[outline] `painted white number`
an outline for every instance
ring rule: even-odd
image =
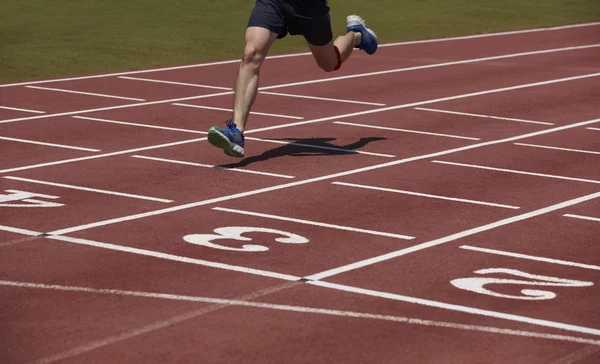
[[[47,199],[57,199],[61,197],[57,196],[40,194],[17,190],[6,190],[7,194],[0,194],[0,207],[59,207],[64,205],[59,203],[44,201],[37,199],[31,198],[33,197]]]
[[[492,268],[475,271],[474,273],[480,274],[501,273],[527,278],[531,280],[521,280],[498,278],[476,278],[478,277],[456,279],[450,282],[457,288],[482,294],[505,298],[525,300],[546,300],[553,299],[557,296],[554,292],[542,290],[526,289],[521,290],[522,296],[518,296],[503,294],[491,291],[485,288],[484,285],[493,283],[498,284],[512,284],[540,286],[569,287],[580,287],[593,286],[592,282],[563,279],[554,277],[529,274],[518,270],[499,268]]]
[[[287,232],[273,229],[256,227],[235,227],[222,227],[214,230],[215,234],[196,234],[184,236],[183,239],[189,243],[217,249],[235,251],[258,252],[270,250],[266,246],[250,244],[243,245],[241,248],[232,247],[211,243],[215,240],[226,240],[249,241],[253,239],[242,236],[242,234],[252,232],[258,232],[284,236],[274,239],[276,242],[288,244],[299,244],[308,243],[309,240],[301,236]]]

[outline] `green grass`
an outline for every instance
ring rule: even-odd
[[[204,61],[237,58],[241,55],[244,31],[254,0],[0,0],[0,82],[6,82],[194,63]],[[356,13],[364,17],[383,42],[389,42],[490,32],[596,21],[600,21],[600,1],[595,0],[382,0],[330,0],[335,34],[344,32],[346,14]],[[272,54],[307,50],[302,37],[289,37],[275,44]]]

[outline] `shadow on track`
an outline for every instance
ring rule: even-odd
[[[371,142],[388,139],[381,137],[369,137],[363,138],[356,142],[341,146],[328,143],[337,139],[333,138],[294,138],[272,139],[265,139],[263,140],[281,141],[289,143],[266,151],[260,155],[248,157],[239,162],[217,166],[221,168],[232,168],[245,167],[251,164],[264,161],[274,158],[286,156],[300,157],[307,156],[320,156],[329,155],[333,156],[359,154],[356,150],[365,146]]]

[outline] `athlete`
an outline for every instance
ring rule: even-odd
[[[234,97],[233,119],[227,120],[225,128],[213,127],[208,131],[208,139],[211,144],[224,150],[226,154],[235,157],[244,157],[244,132],[250,111],[257,94],[261,66],[273,43],[289,34],[303,36],[318,66],[326,72],[337,71],[350,56],[355,47],[371,55],[376,52],[378,44],[376,34],[366,27],[365,21],[360,16],[352,15],[347,17],[347,33],[334,39],[329,12],[328,0],[256,0],[255,6],[249,18],[245,36],[245,48],[237,76]]]

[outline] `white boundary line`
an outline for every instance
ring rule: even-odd
[[[272,92],[264,91],[260,91],[259,93],[267,95],[286,97],[295,98],[307,99],[345,103],[376,106],[386,106],[386,104],[381,103],[367,102],[351,100],[332,98],[321,97],[302,95],[283,93]],[[208,88],[220,90],[228,90],[233,91],[233,88],[227,87],[215,86],[200,84],[179,82],[162,80],[144,78],[120,76],[121,79],[133,80],[176,85],[193,87],[202,88]]]
[[[353,270],[361,268],[388,260],[450,242],[503,226],[535,217],[587,201],[595,199],[600,197],[600,192],[592,194],[566,201],[550,206],[519,215],[504,219],[488,224],[460,232],[444,237],[436,239],[406,248],[343,266],[315,274],[306,277],[307,279],[318,280],[330,277]]]
[[[600,47],[600,44],[591,44],[587,45],[534,51],[512,54],[471,59],[433,64],[422,65],[405,68],[394,69],[357,74],[335,77],[310,80],[302,82],[296,82],[271,86],[262,87],[260,90],[298,86],[336,81],[350,79],[375,76],[412,71],[451,66],[475,63],[503,59],[553,53],[567,51],[581,50]]]
[[[193,108],[205,109],[212,110],[228,112],[233,112],[234,110],[232,109],[216,107],[199,105],[179,103],[174,103],[171,105],[177,106]],[[293,116],[261,112],[251,111],[250,114],[257,115],[282,118],[300,120],[306,119],[303,117]]]
[[[259,138],[249,137],[245,137],[246,140],[253,140],[263,142],[279,144],[288,145],[319,149],[335,151],[350,154],[359,154],[390,158],[394,158],[397,156],[393,155],[385,154],[356,150],[340,148],[323,146],[292,142]]]
[[[427,108],[416,107],[415,110],[426,111],[438,113],[452,114],[457,115],[478,117],[481,118],[485,118],[501,120],[513,121],[525,123],[529,123],[545,125],[554,125],[554,123],[528,120],[512,118],[502,117],[487,115],[461,112],[446,110],[439,109]]]
[[[296,98],[308,99],[324,101],[329,101],[343,103],[357,104],[361,105],[380,106],[386,106],[386,104],[380,103],[369,102],[350,100],[334,98],[330,98],[313,96],[299,95],[295,94],[283,93],[274,92],[260,91],[261,94],[271,95],[276,96]]]
[[[586,129],[590,130],[599,131],[600,131],[600,128],[596,128],[591,127]]]
[[[292,222],[302,224],[322,227],[339,230],[348,231],[392,238],[407,240],[415,239],[415,237],[405,235],[369,230],[338,225],[326,223],[293,218],[260,213],[234,209],[214,207],[213,210],[238,214],[250,216],[253,216],[276,220]]]
[[[72,116],[72,118],[118,124],[164,130],[206,135],[209,134],[205,131],[177,128],[154,125],[120,121],[105,119],[81,116]],[[247,140],[253,140],[262,142],[279,144],[294,145],[319,149],[333,150],[343,152],[350,154],[360,154],[384,157],[390,158],[394,158],[394,155],[368,152],[357,150],[351,150],[340,148],[335,148],[290,142],[281,141],[250,137],[246,137]]]
[[[430,104],[441,102],[473,97],[522,89],[571,81],[589,78],[599,77],[600,73],[592,73],[583,75],[524,84],[519,85],[464,94],[410,103],[368,110],[352,113],[342,115],[338,115],[317,119],[270,126],[246,131],[245,133],[252,133],[278,129],[327,121],[371,114],[382,112],[414,107],[415,106]]]
[[[427,159],[458,152],[486,146],[504,143],[569,129],[584,126],[595,123],[600,122],[600,119],[586,121],[562,126],[498,140],[479,143],[418,156],[411,157],[347,171],[293,182],[230,195],[186,204],[158,210],[116,218],[106,220],[59,230],[53,233],[60,234],[88,229],[90,228],[128,221],[182,210],[226,201],[292,187],[341,177],[354,174],[393,166],[414,161]]]
[[[585,346],[585,347],[576,351],[572,352],[549,364],[571,364],[582,363],[583,360],[599,352],[600,351],[600,347],[596,346]]]
[[[464,64],[480,62],[495,59],[501,59],[531,55],[568,51],[579,49],[600,47],[600,44],[577,47],[571,47],[504,55],[492,57],[470,59],[461,61],[435,64],[419,67],[413,67],[396,69],[385,71],[357,74],[339,77],[321,79],[262,87],[257,90],[261,91],[271,89],[317,83],[371,76],[389,73],[411,71],[425,68],[444,67],[459,64]],[[73,115],[94,112],[152,105],[178,102],[201,99],[233,94],[235,91],[225,91],[220,93],[211,94],[171,99],[129,104],[107,107],[34,116],[0,120],[0,124],[5,123],[51,117]],[[458,98],[474,96],[482,94],[490,93],[554,83],[599,76],[600,73],[595,73],[571,77],[551,80],[528,84],[515,87],[508,87],[488,91],[481,93],[471,93],[458,96],[408,104],[399,107],[395,106],[367,111],[366,113],[390,110],[401,108],[418,106],[443,101],[448,101]],[[290,125],[301,125],[299,124],[287,124]],[[365,113],[354,113],[360,115]],[[355,114],[348,114],[351,116]]]
[[[515,145],[522,146],[545,149],[564,151],[576,152],[580,153],[591,154],[600,155],[600,152],[584,150],[566,148],[549,146],[532,144],[522,143],[514,143]]]
[[[333,316],[379,320],[416,325],[491,333],[543,339],[557,340],[595,345],[600,345],[600,341],[596,340],[569,336],[500,328],[488,326],[472,325],[397,316],[374,314],[359,312],[278,304],[258,302],[254,301],[180,295],[163,293],[121,290],[59,285],[53,285],[41,283],[20,282],[0,280],[0,286],[51,290],[67,292],[76,292],[111,295],[193,302],[200,302],[214,304],[258,308],[300,313],[319,314]]]
[[[574,181],[588,183],[600,184],[600,181],[595,180],[585,179],[563,176],[554,175],[537,173],[524,171],[497,168],[485,166],[452,162],[435,160],[430,161],[433,163],[456,166],[494,171],[518,174],[557,179]]]
[[[363,111],[349,114],[327,117],[319,119],[290,123],[251,130],[244,133],[248,134],[263,131],[321,122],[356,116],[395,110],[419,105],[470,97],[544,85],[600,76],[600,73],[584,75],[539,82],[471,93],[413,103]],[[161,148],[166,146],[177,145],[172,143],[159,145],[99,155],[91,157],[71,159],[14,168],[0,171],[2,173],[74,162],[87,159],[105,157],[145,150]],[[585,126],[600,121],[599,119],[557,127],[515,137],[488,142],[474,144],[456,149],[450,151],[458,151],[468,149],[510,141],[519,140],[526,136],[534,136],[556,131],[568,129],[578,126]],[[66,113],[50,115],[50,117],[76,114],[80,112],[68,112]],[[432,157],[449,154],[445,152],[441,152],[428,155],[427,156]],[[206,139],[207,138],[177,142],[182,144]],[[24,118],[0,121],[0,123],[24,120]],[[402,163],[413,160],[410,158],[390,163]],[[185,99],[191,99],[207,97],[207,95],[184,98]],[[142,105],[161,103],[165,102],[164,100],[159,102],[153,102],[145,103]],[[109,108],[96,109],[91,111],[97,111],[115,108],[111,107]],[[230,94],[231,92],[208,95],[209,96],[226,94]],[[125,105],[121,107],[129,107],[132,105]],[[142,104],[134,104],[134,106],[138,106]],[[178,100],[167,100],[169,102]],[[422,157],[417,157],[414,161]],[[89,110],[81,112],[90,112]]]
[[[22,139],[6,137],[0,136],[0,140],[4,140],[23,143],[54,147],[58,148],[75,150],[91,152],[101,152],[97,149],[86,148],[59,144],[43,142],[31,140]]]
[[[29,236],[37,236],[41,235],[41,233],[25,229],[17,228],[1,225],[0,226],[0,230]]]
[[[40,114],[44,114],[46,112],[42,111],[27,109],[19,108],[4,106],[0,106],[0,109],[4,109],[8,110],[25,112],[32,113]]]
[[[600,330],[550,321],[492,311],[435,301],[370,290],[354,287],[319,281],[307,281],[306,283],[322,287],[389,299],[449,310],[463,312],[470,314],[479,315],[532,324],[542,326],[595,335],[600,336]],[[125,252],[186,263],[193,264],[251,274],[290,281],[300,281],[299,277],[267,271],[201,260],[141,249],[98,242],[84,239],[50,235],[45,238],[55,240]],[[595,194],[600,196],[600,193]]]
[[[153,79],[133,77],[121,76],[117,78],[122,79],[140,81],[155,83],[169,84],[183,86],[195,87],[200,88],[204,88],[222,90],[228,90],[232,91],[234,88],[207,85],[187,83],[171,81]]]
[[[336,121],[335,124],[360,127],[367,128],[383,130],[393,131],[418,134],[434,136],[453,138],[459,139],[470,140],[481,140],[480,138],[460,136],[454,135],[437,133],[420,131],[405,129],[403,129],[388,127],[372,125]]]
[[[133,101],[147,101],[144,99],[127,97],[112,95],[103,94],[87,92],[73,90],[53,88],[44,87],[36,86],[24,86],[27,88],[42,90],[56,92],[68,93],[85,95],[116,99],[128,100]]]
[[[181,141],[157,145],[126,150],[83,157],[64,160],[43,163],[0,170],[0,173],[7,173],[11,172],[31,169],[43,167],[63,164],[76,162],[93,159],[109,157],[113,156],[133,153],[143,151],[173,146],[202,141],[207,139],[206,137],[204,138],[200,138]]]
[[[38,180],[18,177],[10,176],[4,176],[3,178],[11,180],[26,182],[65,188],[70,189],[85,191],[118,196],[151,201],[166,203],[172,203],[173,200],[164,199],[145,196],[111,191],[71,185]]]
[[[585,220],[591,221],[600,222],[600,218],[590,217],[591,216],[586,216],[571,214],[566,214],[562,216],[573,218]]]
[[[430,43],[437,42],[443,42],[481,38],[541,32],[562,30],[567,29],[595,26],[600,25],[600,22],[592,22],[588,23],[572,24],[560,26],[537,28],[513,31],[479,34],[462,36],[410,41],[384,44],[380,44],[379,47],[388,47]],[[94,75],[54,79],[50,79],[24,82],[7,84],[0,84],[0,88],[4,87],[19,86],[44,83],[69,81],[130,75],[137,74],[159,72],[175,70],[238,63],[241,61],[237,60],[230,60],[204,63],[169,67],[140,70]],[[310,55],[310,52],[299,53],[268,56],[267,59],[278,59]]]
[[[295,178],[294,176],[264,172],[246,169],[236,168],[230,168],[218,166],[197,163],[178,160],[168,159],[146,156],[138,155],[134,155],[133,158],[157,161],[175,164],[187,165],[192,166],[208,168],[237,172],[253,174],[261,175],[265,176],[282,178],[291,179]]]
[[[283,93],[272,92],[264,91],[260,91],[261,94],[294,98],[308,99],[324,101],[328,101],[344,103],[358,104],[362,105],[381,106],[386,106],[386,104],[380,103],[358,101],[334,98],[319,97],[313,96],[302,95]],[[208,88],[222,90],[228,90],[233,91],[233,89],[229,87],[212,86],[208,85],[170,81],[161,80],[144,78],[132,77],[120,76],[121,79],[134,80],[158,83],[193,87],[202,88]]]
[[[172,99],[153,101],[139,103],[127,104],[97,108],[73,111],[63,112],[53,114],[49,114],[27,117],[16,118],[12,119],[0,120],[0,124],[21,121],[39,119],[66,116],[70,116],[79,114],[83,114],[102,111],[114,110],[134,107],[138,107],[162,104],[206,98],[215,97],[233,94],[233,91],[223,91],[225,92],[218,93],[194,96]]]
[[[257,269],[250,268],[227,264],[192,258],[143,249],[124,246],[78,238],[64,236],[50,235],[45,238],[55,240],[76,244],[96,247],[111,250],[151,257],[173,261],[209,267],[250,274],[273,278],[290,281],[298,281],[300,277]]]
[[[377,297],[398,301],[412,303],[430,307],[434,307],[454,311],[495,318],[553,328],[598,336],[600,336],[600,330],[581,326],[567,324],[551,321],[487,310],[458,305],[418,298],[366,289],[328,282],[318,281],[308,281],[307,284],[348,292]]]
[[[380,191],[411,195],[422,197],[437,199],[460,202],[503,208],[512,209],[520,209],[520,207],[508,205],[473,200],[451,197],[421,193],[409,191],[394,189],[350,183],[340,182],[332,182],[332,184],[337,185]]]
[[[550,27],[527,29],[522,30],[498,32],[463,36],[435,39],[400,42],[383,44],[379,47],[403,46],[404,45],[421,44],[451,41],[472,39],[502,36],[522,34],[540,32],[560,30],[593,26],[599,26],[600,22],[593,22],[587,23],[574,24]]]
[[[72,118],[86,120],[102,122],[107,123],[118,124],[130,126],[149,128],[156,129],[171,131],[175,131],[188,133],[201,134],[205,135],[209,133],[202,131],[194,130],[177,128],[162,126],[147,124],[120,121],[107,119],[89,117],[81,116],[72,116]]]
[[[593,265],[574,262],[555,259],[535,256],[525,254],[508,252],[499,250],[464,245],[459,247],[462,249],[492,254],[522,259],[545,262],[548,263],[576,267],[593,270],[600,270],[600,266]]]

